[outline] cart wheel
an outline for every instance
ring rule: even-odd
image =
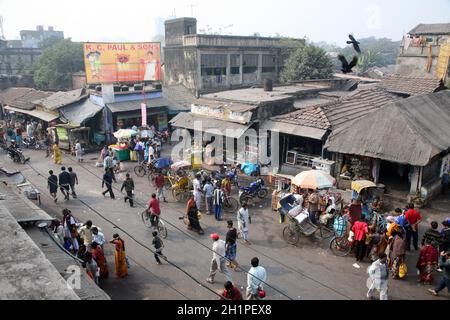
[[[348,255],[351,251],[351,247],[349,244],[348,240],[344,238],[338,238],[334,237],[330,243],[330,248],[333,253],[337,256],[343,257]]]
[[[139,177],[144,177],[146,169],[145,171],[145,168],[143,166],[139,165],[140,166],[136,166],[134,169],[135,174]]]
[[[288,226],[286,226],[283,230],[283,237],[286,242],[292,245],[296,245],[298,243],[299,239],[299,234],[295,230],[294,231],[290,225]]]
[[[177,202],[182,202],[184,198],[184,192],[181,190],[177,189],[173,189],[172,192],[172,194],[174,198]]]

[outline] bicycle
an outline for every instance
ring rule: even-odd
[[[225,194],[223,204],[224,211],[228,213],[236,213],[239,208],[239,201],[234,198]]]
[[[148,168],[147,163],[143,162],[134,167],[134,171],[137,176],[139,177],[143,177],[148,174]]]
[[[159,216],[156,216],[156,229],[163,239],[167,238],[168,231],[166,226],[162,219],[159,218]],[[151,228],[153,227],[151,221],[151,216],[148,211],[149,210],[146,210],[141,213],[141,217],[143,222],[146,227]]]
[[[349,255],[352,249],[352,244],[353,243],[348,240],[348,234],[347,232],[342,236],[338,237],[340,236],[335,235],[335,237],[331,240],[330,245],[330,250],[337,256],[343,257]]]

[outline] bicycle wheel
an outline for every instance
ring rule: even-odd
[[[228,213],[234,213],[238,210],[239,206],[239,202],[234,198],[232,197],[230,197],[226,199],[223,204],[224,211]]]
[[[139,177],[144,177],[145,173],[146,175],[146,169],[141,165],[139,165],[134,168],[134,170],[135,174]]]
[[[283,237],[286,242],[292,245],[294,245],[298,243],[299,239],[299,235],[297,231],[295,230],[289,225],[290,226],[286,226],[283,230]]]
[[[167,233],[168,235],[167,229],[164,223],[161,219],[159,219],[158,226],[158,231],[162,238],[167,238]]]
[[[333,253],[337,256],[343,257],[348,255],[351,251],[351,247],[349,244],[348,240],[343,238],[340,238],[334,237],[330,243],[330,248]]]
[[[248,207],[253,207],[255,205],[254,198],[252,196],[243,194],[245,195],[242,195],[239,200],[241,206],[244,203],[246,203]]]
[[[141,213],[141,217],[144,224],[147,228],[151,228],[152,227],[151,223],[150,216],[146,211],[144,211]]]

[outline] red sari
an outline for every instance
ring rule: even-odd
[[[102,248],[98,245],[96,249],[92,248],[91,253],[93,258],[97,263],[97,264],[100,269],[100,278],[103,279],[107,278],[109,274],[106,258],[105,257]]]
[[[430,244],[429,244],[421,248],[419,258],[416,267],[419,271],[419,278],[420,282],[428,283],[431,284],[433,280],[432,271],[436,267],[438,259],[439,254],[437,249]]]

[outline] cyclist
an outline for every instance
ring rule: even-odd
[[[150,219],[152,227],[157,228],[158,223],[161,212],[160,207],[160,203],[158,199],[157,198],[155,192],[154,194],[153,192],[152,197],[148,204],[147,212],[150,213]]]

